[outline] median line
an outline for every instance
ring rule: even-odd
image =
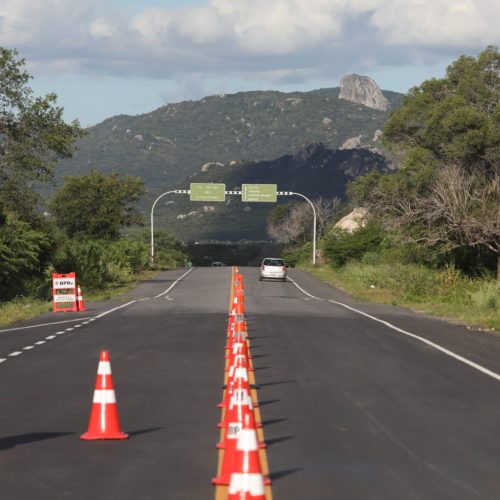
[[[241,370],[240,365],[236,360],[231,367],[231,356],[242,358],[241,354],[249,353],[251,344],[248,335],[248,325],[244,318],[242,276],[238,273],[240,287],[235,300],[236,270],[234,266],[232,270],[229,309],[229,323],[227,331],[227,342],[226,349],[230,348],[225,361],[224,384],[225,389],[222,395],[222,401],[226,401],[226,392],[229,386],[229,369]],[[215,495],[215,500],[226,500],[228,496],[229,485],[227,484],[228,476],[228,464],[224,462],[225,454],[231,440],[227,429],[222,428],[219,433],[219,443],[226,442],[226,450],[219,448],[218,455],[217,478],[216,482]],[[236,396],[234,404],[245,406],[249,404],[256,424],[261,425],[262,419],[258,403],[258,397],[252,359],[245,355],[248,372],[245,368],[250,386],[249,396],[251,403],[244,403]],[[265,500],[272,500],[272,489],[268,480],[269,474],[269,466],[265,447],[257,450],[252,452],[258,454],[264,489]],[[265,443],[263,427],[256,427],[255,431],[258,443]],[[221,408],[221,422],[225,422],[228,427],[230,422],[225,421],[227,408]],[[241,378],[233,374],[233,381],[239,380],[238,384],[241,384]],[[232,351],[232,342],[238,345],[238,350]],[[242,492],[245,487],[241,483],[237,492]],[[240,420],[239,432],[249,432],[241,429],[242,424]],[[237,391],[230,396],[229,405]],[[231,422],[231,426],[237,426],[237,422]],[[234,443],[230,449],[234,450]],[[250,450],[244,453],[252,453]],[[237,477],[239,471],[235,471]],[[243,438],[243,443],[247,440]],[[230,475],[234,479],[235,475]]]

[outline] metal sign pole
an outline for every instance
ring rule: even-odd
[[[316,263],[316,245],[317,219],[316,210],[311,200],[304,195],[300,193],[283,191],[283,192],[278,191],[277,194],[280,195],[286,195],[284,196],[295,195],[301,197],[307,201],[311,207],[313,212],[313,243],[312,264],[315,265]]]
[[[158,201],[164,196],[168,194],[177,193],[189,193],[189,191],[183,190],[172,190],[164,193],[159,196],[154,202],[151,209],[150,220],[151,242],[150,256],[152,265],[154,262],[154,221],[153,217],[154,213],[154,209]]]

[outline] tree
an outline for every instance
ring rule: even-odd
[[[48,206],[55,223],[71,237],[98,239],[117,239],[122,227],[142,223],[142,217],[138,214],[134,205],[145,192],[143,180],[130,176],[119,177],[118,173],[106,174],[92,170],[88,175],[66,177],[63,187],[54,196]]]
[[[348,189],[348,193],[355,202],[368,208],[372,213],[380,216],[386,227],[411,227],[412,238],[430,246],[438,245],[446,249],[464,246],[485,246],[497,255],[497,273],[500,280],[500,134],[500,55],[497,48],[489,47],[477,57],[462,56],[448,67],[445,78],[429,80],[414,88],[405,96],[402,107],[392,114],[384,130],[383,141],[400,160],[402,168],[394,174],[384,175],[373,173],[355,180]]]
[[[292,202],[292,203],[280,205],[273,210],[268,218],[267,230],[269,235],[276,240],[282,242],[300,242],[303,244],[310,240],[313,223],[313,214],[309,204],[301,202]],[[317,239],[321,238],[330,222],[337,213],[340,205],[340,199],[336,197],[329,199],[319,197],[312,200],[316,213],[316,235]]]
[[[25,61],[19,58],[17,51],[0,47],[0,209],[7,213],[12,213],[25,220],[32,218],[37,199],[35,192],[29,186],[34,181],[47,181],[52,178],[54,165],[59,159],[70,157],[73,153],[75,140],[84,134],[77,120],[67,125],[63,119],[63,108],[56,106],[56,94],[49,94],[43,97],[34,97],[31,89],[28,85],[31,76],[23,69]]]

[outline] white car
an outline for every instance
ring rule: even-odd
[[[287,267],[283,259],[279,258],[265,258],[262,262],[260,268],[260,272],[259,281],[262,281],[264,279],[276,279],[286,281],[287,277]]]

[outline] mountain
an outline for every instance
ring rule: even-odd
[[[359,86],[357,78],[351,79],[353,91],[349,91],[349,81],[343,84],[343,99],[338,88],[329,88],[305,92],[252,91],[226,95],[213,95],[200,100],[169,104],[149,113],[136,116],[121,115],[112,117],[86,130],[88,134],[77,142],[77,151],[72,159],[60,162],[55,170],[58,182],[65,176],[82,174],[94,169],[105,172],[117,171],[124,174],[140,176],[144,181],[148,191],[141,206],[147,221],[152,202],[160,194],[171,189],[185,189],[196,179],[227,178],[227,184],[239,185],[251,178],[253,183],[278,182],[280,189],[284,189],[282,181],[294,182],[310,194],[331,195],[345,190],[343,174],[335,181],[321,177],[322,167],[301,165],[293,159],[304,144],[320,144],[341,162],[340,158],[348,158],[355,171],[360,157],[369,159],[372,153],[380,164],[379,136],[391,109],[399,107],[403,95],[394,92],[376,90],[370,83]],[[194,229],[186,229],[189,224],[174,220],[173,226],[185,237],[196,235],[199,226],[203,235],[216,237],[229,235],[229,230],[210,234],[205,224],[195,224],[192,217],[186,217]],[[381,102],[379,92],[387,102],[387,109],[375,109],[366,105],[371,103],[373,95]],[[261,224],[252,223],[251,235],[265,237]],[[351,102],[360,96],[360,89],[368,89],[364,96],[370,100]],[[340,148],[346,153],[334,152]],[[327,194],[323,186],[329,186]],[[254,210],[251,205],[246,212]]]
[[[384,156],[379,153],[365,149],[333,150],[320,143],[313,143],[302,146],[294,155],[285,155],[271,161],[251,162],[236,164],[215,164],[191,177],[190,182],[207,182],[224,183],[227,190],[240,190],[243,183],[276,184],[279,191],[291,191],[300,193],[311,199],[320,196],[327,198],[336,196],[345,200],[346,185],[349,181],[374,169],[385,172],[391,169]],[[268,213],[277,205],[273,203],[242,203],[239,195],[227,196],[225,202],[190,202],[188,196],[183,194],[166,195],[166,198],[155,210],[155,225],[172,229],[185,240],[205,240],[210,239],[236,241],[241,239],[258,240],[268,239],[266,232],[266,220]],[[278,203],[286,203],[301,198],[290,196],[278,196]]]

